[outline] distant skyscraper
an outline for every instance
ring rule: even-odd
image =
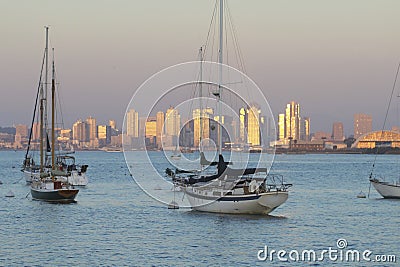
[[[285,113],[285,125],[286,129],[285,138],[291,138],[294,140],[299,140],[300,138],[300,108],[299,104],[293,101],[292,101],[287,105]]]
[[[178,110],[173,108],[174,107],[170,107],[166,112],[165,117],[165,131],[166,135],[171,136],[177,136],[179,135],[180,127],[180,116]]]
[[[303,119],[300,115],[300,106],[296,101],[292,101],[286,105],[285,113],[283,113],[278,115],[278,140],[287,142],[289,139],[298,140],[303,140],[307,141],[310,140],[310,118],[306,117]]]
[[[200,140],[200,135],[202,135],[202,140],[204,140],[208,138],[210,138],[210,117],[212,116],[213,112],[212,108],[206,108],[201,111],[200,113],[200,109],[197,109],[193,110],[193,114],[194,140],[194,146],[198,148]],[[200,125],[202,125],[202,129],[200,129]]]
[[[278,115],[278,139],[282,141],[283,140],[284,140],[286,135],[285,134],[285,114],[282,113]]]
[[[361,136],[372,131],[372,116],[364,114],[355,114],[354,117],[354,138],[356,138],[356,139]]]
[[[246,135],[247,119],[246,112],[245,108],[241,107],[239,111],[239,136],[240,142],[244,142],[248,141],[245,139],[247,139],[245,135]]]
[[[156,133],[157,124],[156,117],[149,117],[146,122],[145,125],[145,135],[147,144],[155,145]]]
[[[163,147],[162,143],[162,139],[164,132],[164,125],[165,119],[164,112],[160,111],[156,113],[156,141],[158,149]]]
[[[40,123],[34,123],[32,129],[32,140],[39,140],[40,138]]]
[[[343,123],[339,122],[334,122],[333,124],[332,135],[332,139],[335,141],[342,141],[346,138],[344,138],[344,134]]]
[[[17,133],[14,135],[18,135],[22,138],[26,138],[28,135],[28,126],[26,125],[17,125],[15,126],[16,132]]]
[[[258,107],[254,106],[251,106],[247,111],[247,143],[252,144],[250,145],[256,146],[260,145],[260,115],[261,111]]]
[[[301,139],[305,141],[310,141],[310,119],[309,117],[305,117],[301,126],[302,126],[303,135]]]
[[[109,144],[111,141],[111,126],[107,125],[99,125],[98,128],[98,138],[100,142],[104,145]]]
[[[131,109],[127,112],[126,117],[126,130],[127,136],[131,137],[135,137],[135,138],[139,137],[139,121],[138,112],[133,109]]]
[[[87,137],[88,135],[89,140],[95,140],[97,137],[97,132],[96,119],[90,116],[90,117],[87,118],[86,121],[88,133]]]
[[[88,141],[87,130],[87,126],[86,122],[82,122],[82,120],[79,120],[73,124],[73,140],[81,142],[85,142]]]

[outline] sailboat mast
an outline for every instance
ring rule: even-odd
[[[49,62],[48,57],[48,33],[49,27],[47,26],[45,26],[46,32],[46,39],[45,56],[46,60],[45,65],[45,89],[44,93],[45,103],[44,117],[46,138],[46,145],[47,143],[47,128],[48,116],[47,112],[48,108],[47,104],[48,88],[48,66]],[[47,152],[47,147],[46,150]]]
[[[223,52],[223,11],[224,5],[223,7],[224,1],[220,0],[220,19],[219,24],[220,22],[219,33],[219,79],[217,105],[218,127],[217,126],[218,132],[218,152],[221,156],[222,154],[222,132],[221,125],[222,121],[221,117],[221,104],[220,102],[222,90],[222,74]]]
[[[51,111],[52,115],[51,126],[51,152],[52,166],[52,170],[55,170],[55,75],[54,56],[54,49],[53,47],[53,51],[52,70],[52,93],[51,97],[52,97]]]
[[[199,119],[200,129],[199,146],[199,150],[201,153],[201,142],[203,135],[203,127],[202,118],[203,114],[202,95],[202,82],[203,62],[203,53],[202,48],[201,46],[199,51],[200,55],[200,66],[199,85],[199,93],[200,107],[200,111],[199,115],[200,115]]]
[[[45,42],[46,40],[45,49],[45,78],[44,89],[43,86],[41,87],[40,106],[40,171],[43,172],[43,167],[45,164],[45,159],[44,144],[46,128],[45,123],[46,117],[45,113],[46,113],[45,107],[46,108],[47,85],[47,81],[48,61],[48,28],[47,26],[45,27],[46,31],[46,35]]]

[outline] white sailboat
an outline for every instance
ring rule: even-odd
[[[376,190],[382,197],[387,198],[395,198],[400,199],[400,180],[393,182],[386,182],[377,178],[371,178],[370,181]]]
[[[370,182],[376,190],[382,197],[387,198],[393,198],[400,199],[400,177],[396,178],[399,180],[391,182],[388,182],[381,178],[374,177],[373,174],[377,154],[376,156],[375,154],[375,159],[374,161],[372,170],[369,179]],[[395,90],[398,76],[400,68],[400,63],[399,63],[396,74],[392,90],[391,95],[387,109],[385,118],[383,126],[384,129],[388,115],[391,103]],[[395,173],[398,175],[398,172]]]
[[[46,35],[46,42],[45,54],[43,58],[41,74],[36,98],[31,127],[27,150],[25,156],[21,170],[24,175],[26,183],[31,184],[36,178],[36,180],[40,179],[42,171],[46,171],[48,172],[52,170],[51,153],[56,149],[54,144],[50,145],[46,128],[47,124],[47,98],[47,91],[48,49],[48,36]],[[72,154],[75,152],[68,152],[56,151],[55,158],[55,168],[57,171],[56,176],[58,181],[67,182],[74,186],[86,186],[88,183],[88,178],[86,172],[88,165],[77,165],[75,162],[75,158]],[[40,136],[40,141],[39,146],[42,150],[43,155],[40,156],[40,165],[34,159],[34,151],[31,147],[33,140],[33,128],[37,112],[36,111],[38,104],[40,105],[43,101],[43,106],[39,112],[43,112],[43,123],[39,125],[40,131],[43,131],[43,136]],[[45,74],[44,83],[42,83],[43,73]],[[48,33],[48,28],[46,28],[46,34]],[[45,70],[43,72],[43,66],[45,66]],[[43,130],[40,125],[43,125]]]
[[[32,181],[30,187],[30,191],[32,199],[52,202],[74,202],[79,190],[70,184],[68,180],[69,174],[61,169],[56,161],[55,136],[55,109],[56,95],[54,58],[52,65],[51,107],[51,122],[50,133],[48,133],[47,127],[47,83],[43,86],[39,86],[37,97],[38,102],[35,103],[35,111],[38,104],[40,109],[39,111],[40,143],[39,149],[40,153],[40,164],[38,170],[32,177]],[[44,58],[46,63],[46,72],[48,68],[48,27],[46,27],[46,45]],[[50,166],[47,161],[48,157],[46,157],[49,150],[50,150]],[[48,136],[51,135],[51,145],[48,144]],[[27,158],[25,158],[25,165],[33,162],[27,162]],[[65,177],[65,179],[60,179],[60,177]]]
[[[210,175],[210,169],[203,171],[186,173],[174,173],[172,174],[175,185],[178,185],[184,193],[193,210],[220,213],[243,214],[267,214],[283,204],[288,198],[288,188],[292,185],[283,183],[283,177],[278,175],[268,175],[268,168],[254,168],[234,169],[228,166],[231,163],[225,162],[222,152],[222,134],[221,123],[218,123],[218,161],[212,162],[206,160],[203,152],[200,153],[201,157],[200,161],[202,165],[216,166],[216,173]],[[216,97],[217,105],[217,116],[221,116],[220,111],[222,92],[222,68],[224,16],[224,1],[220,0],[219,39],[219,76],[220,78],[217,92],[212,94]],[[202,82],[200,78],[200,89]],[[202,110],[201,102],[200,104],[200,110]]]

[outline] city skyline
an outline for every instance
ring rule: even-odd
[[[213,108],[205,107],[201,113],[199,109],[193,109],[191,118],[182,118],[178,109],[171,106],[165,111],[158,111],[156,116],[144,117],[132,108],[127,112],[125,128],[119,131],[115,120],[109,120],[108,125],[98,124],[95,117],[90,116],[85,120],[79,119],[75,121],[71,127],[56,127],[56,138],[59,144],[65,149],[69,149],[73,146],[78,149],[97,149],[105,147],[122,147],[122,135],[125,134],[124,145],[132,145],[132,148],[169,149],[179,146],[191,148],[198,148],[201,134],[203,140],[211,139],[216,144],[218,139],[216,131],[220,116],[214,116]],[[348,136],[344,135],[343,123],[337,121],[332,123],[332,132],[317,131],[310,133],[311,118],[301,116],[301,105],[293,100],[286,105],[285,112],[278,115],[278,127],[276,131],[272,128],[272,121],[262,113],[256,104],[238,109],[240,116],[235,119],[222,113],[221,122],[223,126],[222,143],[224,147],[228,146],[258,148],[265,148],[269,147],[320,150],[324,145],[331,150],[333,146],[342,149],[347,147],[348,142],[352,143],[357,140],[357,148],[370,148],[375,145],[368,138],[380,138],[381,129],[372,129],[372,115],[358,113],[354,115],[354,134]],[[0,148],[24,148],[28,142],[30,129],[32,132],[32,139],[34,147],[39,137],[39,123],[34,123],[31,130],[27,125],[16,123],[13,127],[15,134],[10,134],[10,129],[0,129]],[[399,135],[399,126],[395,125],[389,129],[385,129],[385,138],[392,138]],[[205,145],[210,145],[208,140]]]
[[[0,50],[2,79],[0,83],[0,91],[4,96],[1,101],[0,112],[8,116],[0,116],[0,125],[9,126],[16,122],[29,124],[44,44],[43,25],[50,25],[51,37],[51,46],[55,47],[59,78],[65,105],[69,107],[64,114],[66,124],[70,124],[78,117],[96,116],[99,121],[106,121],[114,117],[121,126],[128,102],[136,88],[150,76],[164,68],[179,63],[196,59],[198,47],[204,43],[214,1],[181,1],[160,1],[152,2],[140,1],[100,2],[96,1],[72,2],[35,2],[7,1],[3,4],[0,19],[0,31],[4,41]],[[397,64],[400,41],[397,26],[400,21],[396,11],[400,8],[399,1],[337,1],[325,3],[318,1],[305,0],[288,4],[284,2],[254,1],[251,5],[246,2],[229,1],[230,9],[234,18],[248,74],[260,87],[270,103],[275,119],[288,99],[296,99],[304,107],[302,113],[312,118],[312,131],[331,131],[332,121],[341,121],[347,135],[352,131],[353,120],[350,115],[358,113],[370,114],[374,119],[374,129],[381,127]]]

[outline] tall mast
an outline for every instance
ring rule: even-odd
[[[199,91],[200,109],[199,117],[200,129],[199,146],[199,150],[201,153],[201,142],[203,135],[203,129],[202,118],[203,114],[202,95],[202,75],[203,69],[202,71],[203,65],[203,53],[202,48],[201,46],[199,51],[200,55],[200,66],[199,85]]]
[[[45,65],[45,89],[44,93],[45,103],[45,108],[44,119],[46,130],[47,130],[47,124],[48,120],[47,113],[47,105],[48,87],[48,66],[49,62],[48,57],[48,33],[49,27],[47,26],[45,26],[46,32],[46,39],[45,56],[46,60]],[[47,134],[46,135],[46,141],[47,139]],[[45,132],[47,133],[47,131]]]
[[[219,83],[218,87],[217,104],[218,127],[218,151],[221,156],[222,152],[222,132],[221,125],[222,121],[221,114],[221,104],[220,102],[222,90],[222,74],[223,52],[223,10],[224,6],[223,5],[224,1],[220,0],[220,14],[219,43]]]
[[[46,128],[45,122],[47,118],[46,114],[46,106],[47,86],[47,82],[48,60],[48,31],[49,27],[45,26],[46,31],[45,46],[45,80],[44,87],[43,89],[43,84],[41,88],[40,105],[40,171],[43,172],[43,167],[45,164],[45,159],[44,144]]]
[[[51,119],[52,117],[51,124],[51,152],[52,166],[52,170],[55,170],[55,124],[55,75],[54,56],[54,49],[53,47],[53,51],[52,70],[52,91],[51,98],[52,96],[51,109]],[[54,179],[54,176],[51,177]]]

